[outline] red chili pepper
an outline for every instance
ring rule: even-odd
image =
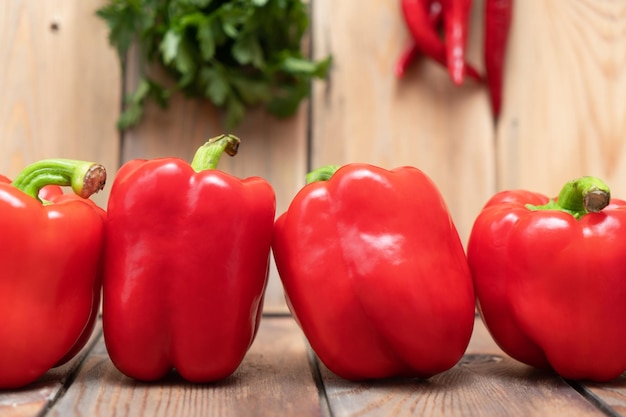
[[[464,250],[441,195],[430,179],[420,170],[410,167],[388,170],[364,164],[351,164],[340,168],[328,168],[315,172],[307,178],[308,184],[296,195],[287,212],[277,219],[274,230],[273,251],[290,308],[318,356],[332,372],[349,379],[367,379],[401,376],[428,377],[454,366],[466,350],[473,327],[475,302],[471,279]]]
[[[465,53],[467,40],[469,16],[470,15],[472,0],[441,0],[442,8],[445,39],[446,59],[448,71],[453,82],[457,85],[461,85],[463,81],[465,73]]]
[[[408,67],[419,55],[420,51],[416,44],[412,42],[409,46],[405,48],[397,62],[395,69],[395,73],[398,78],[402,78],[405,74]]]
[[[485,0],[485,21],[484,44],[484,51],[485,71],[493,113],[496,119],[499,116],[501,108],[504,66],[509,32],[512,19],[513,0]]]
[[[445,48],[435,29],[432,18],[424,4],[424,0],[402,0],[401,3],[403,14],[409,30],[418,49],[423,53],[437,60],[441,59],[445,60]]]
[[[468,244],[468,259],[472,271],[480,313],[492,336],[504,351],[517,360],[536,367],[551,367],[565,378],[605,381],[615,378],[626,370],[626,330],[620,318],[626,317],[626,242],[626,202],[610,198],[610,191],[602,181],[593,177],[584,177],[564,185],[557,199],[550,201],[546,196],[526,191],[507,191],[496,194],[487,204],[475,221]]]
[[[108,207],[103,306],[103,332],[109,356],[116,367],[130,377],[148,381],[162,378],[174,367],[182,378],[194,382],[209,382],[224,378],[236,370],[254,339],[259,323],[266,283],[275,210],[274,191],[268,182],[257,177],[242,180],[215,169],[222,152],[234,154],[240,141],[235,136],[221,135],[199,148],[191,164],[177,158],[129,161],[119,171],[111,190]]]
[[[86,198],[103,187],[107,174],[102,166],[87,162],[57,159],[40,161],[29,166],[10,184],[6,177],[0,176],[0,263],[2,270],[0,277],[0,316],[2,320],[0,327],[0,389],[21,387],[34,381],[50,369],[68,361],[85,345],[94,327],[100,304],[101,278],[101,253],[103,244],[105,212]],[[46,184],[71,185],[77,195],[64,195],[58,187]]]
[[[403,77],[409,65],[416,59],[420,52],[420,49],[413,39],[410,45],[405,48],[396,65],[396,76],[399,78]],[[421,0],[422,4],[428,15],[428,19],[432,27],[435,28],[440,21],[441,15],[441,6],[439,2],[434,0]],[[414,7],[412,5],[408,7]]]
[[[444,66],[449,67],[449,71],[453,80],[456,84],[462,83],[465,74],[476,80],[480,81],[482,77],[477,70],[465,62],[464,49],[456,49],[456,53],[462,53],[462,66],[456,59],[452,61],[448,58],[454,54],[447,52],[447,44],[441,39],[437,29],[438,24],[443,18],[445,26],[456,27],[460,25],[451,25],[445,21],[454,18],[466,9],[455,6],[448,11],[443,8],[444,2],[430,0],[401,0],[401,6],[405,21],[410,32],[414,43],[404,51],[396,65],[396,76],[402,77],[410,63],[420,52],[430,57]],[[456,45],[459,39],[453,39]]]

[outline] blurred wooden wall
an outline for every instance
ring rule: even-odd
[[[469,81],[459,88],[452,85],[444,69],[427,59],[417,62],[402,81],[394,78],[394,63],[409,39],[397,1],[365,0],[355,3],[330,0],[311,0],[311,36],[313,57],[334,56],[334,65],[328,82],[314,82],[312,97],[291,120],[277,120],[260,111],[252,113],[234,133],[243,139],[238,157],[222,159],[221,168],[241,177],[259,175],[269,180],[276,188],[278,214],[282,213],[302,185],[308,168],[359,161],[391,168],[406,164],[420,167],[437,183],[448,204],[463,241],[467,240],[473,220],[486,200],[500,189],[529,188],[555,196],[564,182],[580,175],[599,175],[611,185],[615,196],[626,197],[626,3],[620,0],[517,0],[507,59],[503,109],[498,125],[493,122],[485,86]],[[61,156],[95,159],[107,165],[112,180],[117,167],[129,159],[174,156],[190,159],[199,144],[222,132],[220,113],[206,104],[175,97],[167,112],[151,105],[142,124],[120,136],[114,126],[120,107],[123,84],[131,91],[136,81],[136,65],[122,75],[113,52],[106,42],[106,26],[93,15],[103,0],[75,1],[66,0],[50,1],[7,0],[0,7],[0,171],[13,177],[23,165],[44,157]],[[482,71],[482,0],[474,0],[468,60]],[[267,310],[284,310],[283,292],[273,266],[266,301]],[[98,202],[106,205],[106,191]]]
[[[0,3],[0,172],[12,178],[26,165],[44,158],[62,157],[98,161],[114,173],[119,162],[120,136],[114,125],[120,106],[120,67],[114,52],[107,45],[107,27],[93,14],[103,1],[99,0],[72,1],[68,0],[51,1],[5,0]],[[100,205],[106,205],[106,192],[94,198]]]

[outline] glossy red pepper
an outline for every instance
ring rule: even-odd
[[[458,85],[462,84],[465,74],[477,80],[483,79],[478,71],[465,61],[465,48],[467,40],[467,29],[471,0],[448,0],[444,1],[422,0],[401,0],[402,11],[407,27],[411,33],[414,44],[410,45],[403,53],[396,65],[396,75],[399,77],[403,76],[409,64],[420,52],[447,67],[453,82]],[[439,22],[443,22],[446,37],[443,41],[438,32]]]
[[[106,346],[113,364],[129,377],[148,381],[163,378],[173,367],[184,378],[193,382],[209,382],[224,378],[236,370],[255,337],[261,313],[269,263],[269,255],[275,210],[274,190],[266,181],[257,177],[242,180],[215,169],[222,151],[235,154],[240,140],[233,136],[221,135],[199,148],[191,165],[178,158],[129,161],[119,171],[111,190],[108,208],[103,307],[103,329]]]
[[[472,272],[481,316],[496,342],[512,357],[535,367],[550,367],[565,378],[604,381],[615,378],[626,370],[626,330],[619,317],[626,317],[626,243],[626,202],[619,200],[610,200],[609,188],[601,181],[592,177],[584,177],[566,184],[556,201],[539,194],[526,191],[507,191],[496,194],[486,205],[474,224],[468,245],[468,259]]]
[[[426,50],[430,50],[428,46],[435,42],[442,43],[439,39],[434,39],[431,35],[431,31],[436,30],[441,18],[441,6],[438,1],[424,0],[418,1],[408,0],[402,3],[402,10],[408,25],[410,21],[414,29],[409,29],[413,37],[425,38]],[[396,77],[403,77],[408,67],[420,54],[420,47],[413,38],[411,42],[402,53],[396,64]],[[424,44],[420,43],[423,49]]]
[[[0,253],[0,316],[2,320],[0,327],[0,389],[21,387],[34,381],[50,369],[66,362],[82,349],[93,331],[100,303],[101,277],[101,252],[103,245],[105,212],[92,202],[84,199],[103,187],[107,174],[102,166],[87,162],[57,159],[40,161],[25,168],[11,184],[5,176],[0,177],[0,245],[2,249]],[[64,195],[60,188],[47,184],[71,185],[77,195]]]
[[[466,46],[467,42],[469,18],[472,2],[471,0],[440,0],[442,6],[446,53],[446,60],[448,71],[453,82],[457,85],[461,85],[464,79],[465,69]]]
[[[342,377],[355,380],[403,376],[428,377],[448,369],[457,363],[467,347],[473,326],[475,307],[471,277],[462,244],[442,198],[433,182],[420,170],[410,167],[388,170],[365,164],[350,164],[335,171],[336,167],[314,171],[306,186],[296,195],[288,209],[275,223],[273,252],[290,308],[317,355],[330,370]]]
[[[512,20],[513,0],[485,0],[485,11],[484,50],[485,73],[488,86],[492,110],[495,118],[498,118],[501,110],[502,94],[505,58],[510,28]]]

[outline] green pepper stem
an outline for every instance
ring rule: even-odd
[[[336,165],[328,165],[317,169],[310,172],[306,175],[306,184],[309,184],[315,182],[321,181],[325,181],[329,180],[332,176],[340,167]]]
[[[239,138],[233,135],[227,135],[224,134],[210,139],[197,150],[191,163],[191,167],[197,172],[216,168],[223,153],[226,152],[229,156],[233,156],[237,154],[240,142]]]
[[[101,165],[91,162],[67,159],[48,159],[36,162],[26,167],[14,180],[12,184],[20,190],[36,199],[40,200],[38,196],[40,189],[47,185],[71,186],[74,193],[85,199],[89,197],[93,194],[103,189],[106,181],[106,169]]]
[[[580,177],[566,183],[560,192],[557,200],[550,200],[547,204],[540,206],[526,205],[531,210],[559,210],[573,215],[576,219],[580,219],[586,214],[592,212],[599,212],[609,204],[610,200],[610,189],[603,181],[598,178],[590,176]]]

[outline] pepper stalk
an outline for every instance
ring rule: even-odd
[[[570,214],[577,219],[581,218],[586,214],[593,212],[599,212],[609,204],[610,200],[610,189],[603,181],[596,177],[590,176],[585,176],[570,181],[565,184],[561,190],[557,199],[551,199],[547,204],[537,206],[529,204],[525,206],[531,210],[559,210]]]
[[[341,166],[335,165],[327,165],[314,170],[310,172],[306,175],[306,185],[314,182],[323,181],[328,181],[332,176]]]
[[[240,142],[240,139],[236,136],[228,134],[223,134],[216,137],[211,138],[203,145],[198,148],[191,163],[191,167],[197,172],[216,168],[223,153],[225,152],[230,156],[236,156]]]
[[[23,192],[40,201],[39,192],[42,188],[48,185],[71,186],[73,192],[82,198],[87,199],[93,194],[103,189],[106,181],[106,170],[102,165],[91,162],[76,160],[75,159],[48,159],[39,161],[32,164],[23,169],[21,173],[13,180],[12,185]]]

